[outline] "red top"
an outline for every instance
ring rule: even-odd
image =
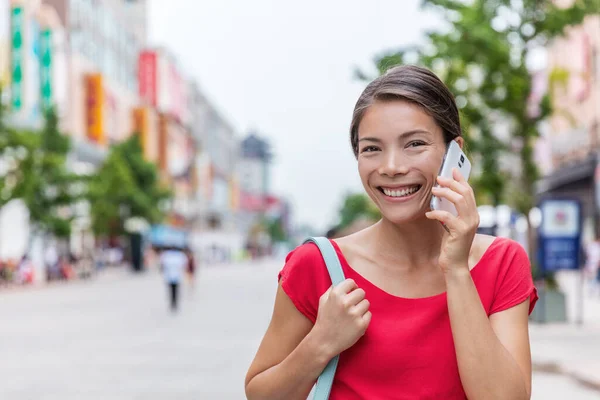
[[[424,298],[409,299],[391,295],[373,284],[351,268],[336,243],[332,241],[341,263],[346,278],[351,278],[364,290],[371,305],[372,319],[365,335],[352,347],[341,354],[330,397],[331,400],[370,399],[466,399],[459,375],[448,311],[446,293]],[[537,292],[533,284],[529,261],[525,251],[517,242],[503,238],[496,238],[477,264],[471,271],[471,275],[488,316],[515,306],[530,298],[530,314],[537,300]],[[313,243],[300,246],[287,256],[285,266],[279,275],[282,288],[302,314],[315,323],[317,314],[319,298],[331,285],[328,271],[317,247]]]

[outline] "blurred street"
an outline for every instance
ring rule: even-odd
[[[226,265],[201,269],[194,294],[185,286],[181,310],[175,316],[168,311],[166,289],[160,275],[154,270],[138,276],[122,270],[105,271],[93,281],[81,281],[38,288],[27,288],[0,293],[1,344],[0,373],[3,383],[0,387],[0,399],[29,400],[109,399],[113,400],[156,399],[244,399],[244,375],[269,320],[280,261],[264,261],[252,264]],[[600,394],[578,384],[568,376],[545,373],[535,373],[533,399],[598,399]],[[532,338],[534,354],[545,344],[536,342],[546,327],[535,326]]]

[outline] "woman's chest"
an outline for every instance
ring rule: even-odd
[[[372,387],[369,383],[401,393],[409,393],[415,396],[410,398],[460,398],[464,395],[460,381],[445,296],[441,295],[433,298],[394,303],[388,302],[379,303],[376,301],[371,305],[372,315],[371,323],[365,335],[351,348],[341,354],[337,379],[346,384],[360,388],[362,382]]]

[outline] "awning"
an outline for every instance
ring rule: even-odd
[[[172,247],[183,248],[187,247],[188,241],[188,235],[186,231],[166,225],[153,225],[148,234],[148,239],[151,244],[158,247]]]
[[[586,159],[561,167],[553,173],[539,180],[536,186],[536,193],[539,195],[546,193],[561,187],[578,181],[589,179],[593,179],[595,172],[597,163],[597,159],[595,155],[589,155]]]

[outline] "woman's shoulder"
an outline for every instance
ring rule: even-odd
[[[314,323],[316,320],[319,298],[331,285],[331,280],[326,266],[319,249],[316,244],[310,243],[299,245],[287,255],[283,268],[279,273],[278,278],[282,289],[295,305],[297,309]]]
[[[279,275],[279,278],[286,278],[293,274],[296,275],[313,275],[319,271],[326,271],[325,263],[319,249],[315,243],[305,243],[300,245],[290,252],[288,254],[285,259],[285,264]]]
[[[475,265],[480,263],[491,262],[499,266],[507,266],[515,263],[524,264],[529,264],[527,253],[520,243],[510,238],[477,234],[472,247],[470,259],[470,264]]]

